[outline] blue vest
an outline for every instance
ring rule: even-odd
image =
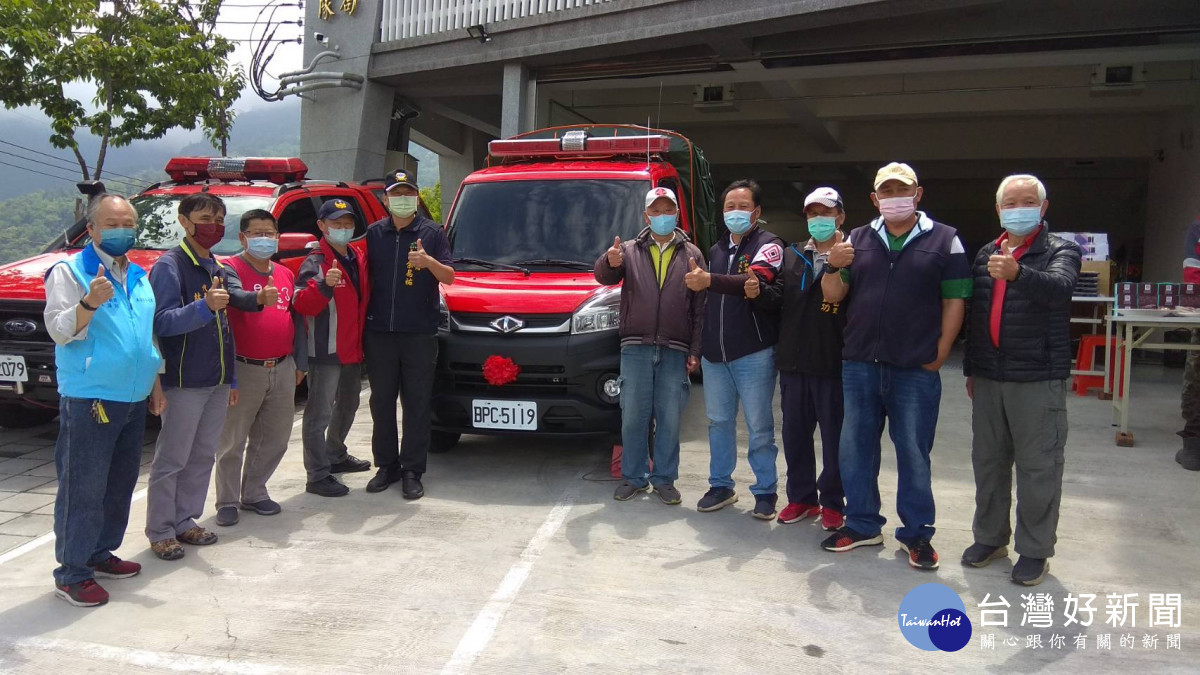
[[[156,306],[154,294],[143,269],[130,263],[124,288],[113,279],[110,270],[105,273],[114,286],[114,296],[96,310],[89,324],[86,338],[55,346],[59,396],[87,399],[98,399],[128,403],[145,400],[150,394],[161,363],[161,358],[153,340],[153,324]],[[86,290],[90,284],[101,261],[90,244],[80,253],[61,263],[66,265]]]

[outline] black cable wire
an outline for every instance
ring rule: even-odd
[[[77,169],[79,165],[77,161],[69,159],[33,149],[0,139],[0,143],[7,145],[38,155],[50,158],[68,165],[73,169]],[[110,170],[106,172],[111,175],[132,180],[139,184],[145,183],[144,179],[140,179]],[[94,172],[95,168],[93,166],[87,165],[88,170]]]
[[[56,166],[40,160],[26,157],[1,149],[0,153],[25,162],[31,163],[51,169],[57,170],[70,171],[73,173],[78,170],[78,165],[70,168]],[[134,188],[134,191],[139,191],[147,184],[142,181],[135,181],[118,178],[101,178],[110,183],[122,185],[123,189]]]
[[[42,172],[37,170],[26,167],[13,164],[0,160],[0,165],[4,165],[49,177],[73,183],[77,182],[75,180]]]
[[[2,150],[0,150],[0,155],[5,155],[26,162],[26,165],[20,166],[9,164],[7,165],[27,171],[74,182],[81,180],[77,175],[75,178],[67,178],[60,176],[53,176],[29,167],[28,163],[32,163],[49,169],[65,171],[69,169],[59,167],[35,160]],[[145,186],[133,183],[120,179],[108,179],[102,178],[102,180],[132,194],[140,192]]]

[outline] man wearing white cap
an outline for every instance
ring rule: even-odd
[[[779,513],[778,522],[793,523],[812,517],[820,517],[824,529],[831,531],[843,526],[844,499],[839,468],[839,442],[843,418],[841,366],[845,312],[840,303],[824,301],[820,282],[828,267],[827,258],[833,246],[844,238],[841,227],[846,217],[839,192],[829,187],[820,187],[806,197],[804,207],[810,238],[802,248],[794,243],[784,250],[782,269],[773,283],[761,285],[756,278],[747,281],[746,294],[760,309],[780,312],[779,339],[775,358],[779,376],[783,424],[782,437],[787,468],[787,506]],[[814,433],[819,423],[822,441],[822,468],[818,478],[815,463]]]
[[[689,393],[689,374],[698,367],[706,293],[690,291],[683,281],[690,267],[705,265],[702,253],[678,227],[678,202],[673,191],[661,187],[652,189],[646,194],[644,220],[647,226],[633,241],[620,242],[619,236],[593,266],[597,282],[611,286],[622,282],[619,324],[621,342],[622,480],[613,497],[622,502],[653,488],[663,503],[677,506],[682,498],[674,483],[678,476],[680,418]],[[648,437],[652,418],[656,424],[653,470],[649,465]]]
[[[908,550],[909,565],[919,569],[937,569],[939,557],[930,542],[934,533],[935,505],[932,491],[930,461],[941,395],[940,370],[961,328],[967,299],[972,287],[970,263],[955,229],[935,221],[916,208],[924,195],[914,170],[904,163],[891,163],[877,171],[871,198],[882,216],[852,231],[846,241],[832,246],[828,263],[842,274],[825,274],[821,282],[827,302],[847,301],[842,374],[845,416],[840,443],[840,470],[846,497],[845,525],[822,543],[824,549],[837,552],[883,543],[878,476],[881,458],[881,437],[885,419],[896,451],[898,475],[897,512],[902,522],[894,536]]]

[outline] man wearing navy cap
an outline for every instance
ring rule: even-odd
[[[455,276],[448,239],[440,225],[418,213],[419,193],[414,173],[395,169],[384,177],[389,216],[371,225],[366,234],[368,271],[372,281],[372,293],[368,302],[363,343],[371,390],[370,407],[373,423],[372,449],[378,472],[367,484],[367,492],[382,492],[392,483],[403,480],[402,492],[405,499],[419,499],[424,493],[421,478],[426,469],[426,461],[431,438],[431,403],[438,350],[437,336],[440,296],[439,284],[452,284]],[[403,410],[403,439],[397,435],[397,397]]]

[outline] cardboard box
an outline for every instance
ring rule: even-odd
[[[1180,293],[1180,283],[1159,283],[1159,308],[1172,309],[1178,307],[1178,301]]]
[[[1155,309],[1159,307],[1158,284],[1152,283],[1141,283],[1137,284],[1137,308],[1142,309]]]
[[[1123,309],[1130,309],[1137,308],[1137,284],[1130,282],[1122,282],[1117,284],[1115,288],[1116,298],[1116,307]]]
[[[1178,307],[1200,308],[1200,284],[1186,284],[1180,284]]]
[[[1107,296],[1113,292],[1113,279],[1115,275],[1115,263],[1111,261],[1092,261],[1084,260],[1081,265],[1081,273],[1085,272],[1098,274],[1098,294],[1102,296]]]

